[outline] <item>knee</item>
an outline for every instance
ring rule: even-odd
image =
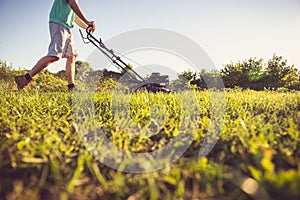
[[[71,61],[75,61],[77,58],[77,56],[71,56],[67,58],[71,60]]]
[[[53,62],[55,62],[60,60],[60,57],[55,56],[51,56],[52,63]]]

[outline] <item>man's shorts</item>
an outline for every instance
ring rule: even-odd
[[[51,42],[48,49],[48,56],[53,56],[61,58],[66,58],[72,56],[78,56],[78,53],[75,46],[72,35],[71,30],[61,25],[56,23],[50,22],[49,25],[50,30]]]

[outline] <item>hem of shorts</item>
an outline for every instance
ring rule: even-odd
[[[74,57],[78,57],[78,54],[74,54],[70,55],[64,55],[60,58],[66,58],[76,56]]]
[[[73,56],[78,57],[78,54],[67,55],[57,54],[47,54],[47,56],[51,56],[60,58],[64,58],[73,57]]]
[[[47,56],[51,56],[55,57],[62,58],[62,54],[49,54],[48,52]]]

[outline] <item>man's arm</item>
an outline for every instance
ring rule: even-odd
[[[91,28],[91,31],[94,32],[95,30],[95,22],[93,21],[88,21],[81,10],[81,9],[78,4],[76,0],[67,0],[70,6],[75,13],[78,18],[88,26],[92,27]]]
[[[75,23],[80,27],[83,29],[87,29],[89,27],[85,24],[87,23],[84,23],[75,13]]]

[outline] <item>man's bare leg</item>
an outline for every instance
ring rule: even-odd
[[[29,71],[29,75],[32,77],[34,76],[48,66],[54,62],[55,62],[59,60],[59,57],[51,56],[46,56],[42,58],[36,63],[36,65]]]
[[[20,89],[27,90],[27,86],[28,88],[30,82],[32,81],[32,77],[34,76],[41,71],[46,67],[52,63],[59,60],[59,57],[51,56],[46,56],[42,58],[41,58],[32,69],[28,73],[24,75],[18,76],[15,77],[15,81],[17,84],[18,89]]]
[[[67,58],[66,67],[66,73],[68,84],[69,85],[75,84],[75,66],[76,56],[71,56]]]

